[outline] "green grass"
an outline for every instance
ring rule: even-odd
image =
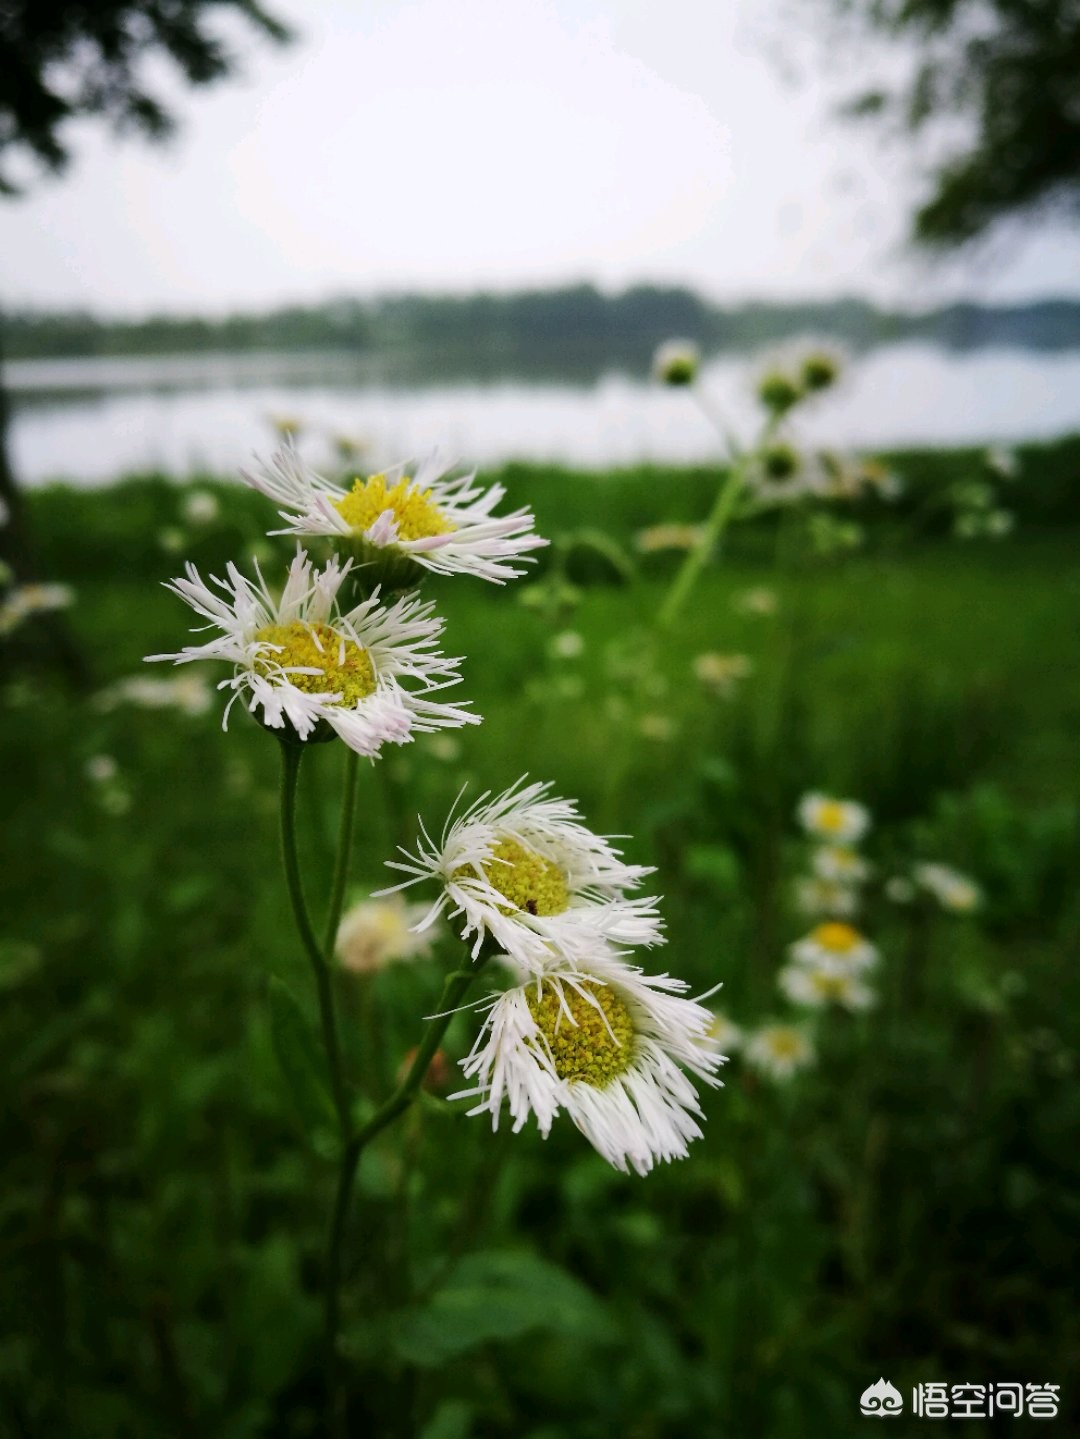
[[[564,1123],[544,1142],[424,1105],[364,1158],[351,1242],[346,1334],[355,1433],[450,1436],[846,1435],[863,1431],[857,1398],[870,1381],[1059,1381],[1070,1413],[1070,1357],[1080,1336],[1067,1282],[1077,1219],[1075,1158],[1080,830],[1077,520],[1065,476],[1076,473],[1077,445],[1025,452],[1014,539],[964,546],[946,537],[942,494],[978,462],[973,454],[898,457],[910,493],[898,512],[866,512],[867,545],[844,560],[813,560],[795,532],[762,523],[741,528],[661,644],[648,631],[675,562],[634,555],[633,530],[660,519],[701,517],[717,476],[661,470],[592,478],[517,467],[502,477],[550,535],[600,528],[639,574],[581,545],[514,587],[442,582],[430,586],[483,725],[462,733],[450,758],[426,740],[362,768],[354,890],[367,893],[419,808],[437,827],[461,786],[501,788],[526,772],[578,797],[594,828],[626,834],[628,856],[655,866],[671,943],[654,960],[703,989],[723,980],[723,1007],[742,1024],[782,1010],[773,976],[805,921],[791,911],[790,882],[805,856],[791,816],[800,793],[817,787],[859,797],[876,815],[868,850],[882,877],[916,857],[940,858],[976,876],[988,900],[977,920],[923,919],[874,896],[863,922],[883,951],[880,1007],[866,1017],[825,1016],[816,1068],[786,1089],[767,1086],[734,1061],[689,1160],[637,1181],[611,1172]],[[298,1436],[319,1433],[319,1280],[333,1172],[304,1134],[274,1059],[265,992],[279,974],[311,1011],[309,978],[292,937],[276,847],[277,746],[240,711],[223,736],[217,718],[102,706],[65,688],[30,624],[12,638],[0,723],[8,781],[0,967],[5,1180],[0,1207],[0,1433],[86,1436]],[[179,568],[155,538],[178,520],[182,492],[155,478],[93,494],[56,489],[32,497],[45,573],[77,588],[72,624],[101,689],[185,641],[190,612],[159,585]],[[347,1049],[369,1095],[384,1094],[437,997],[452,943],[437,964],[385,971],[365,988],[343,980]],[[325,745],[306,761],[301,804],[305,870],[315,906],[329,887],[341,752]],[[251,549],[270,516],[258,496],[220,484],[221,522],[190,533],[184,553],[214,572]],[[690,667],[704,650],[749,654],[755,669],[729,701],[704,693]],[[740,614],[732,599],[761,583],[778,591],[775,617]],[[120,772],[104,798],[85,764],[111,754]],[[552,637],[570,629],[584,638],[580,658],[553,658]],[[450,1033],[453,1059],[470,1044],[476,1020],[460,1016]]]

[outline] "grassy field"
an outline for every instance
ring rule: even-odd
[[[786,947],[809,926],[791,899],[808,850],[793,819],[799,796],[813,788],[859,799],[875,816],[865,849],[877,872],[859,922],[883,952],[878,1006],[864,1014],[825,1012],[815,1026],[817,1062],[785,1084],[770,1083],[735,1054],[689,1159],[637,1180],[609,1170],[568,1124],[515,1136],[429,1097],[364,1157],[349,1247],[345,1321],[352,1433],[441,1439],[848,1435],[863,1431],[858,1398],[869,1383],[1059,1383],[1065,1433],[1080,1324],[1068,1283],[1079,1213],[1075,1146],[1080,862],[1079,442],[1028,450],[1005,497],[1019,520],[1010,538],[963,543],[950,535],[949,488],[978,474],[977,453],[894,456],[908,487],[900,504],[859,508],[866,541],[850,553],[816,556],[800,516],[740,526],[662,643],[649,628],[680,557],[634,549],[642,525],[700,519],[718,479],[706,471],[583,476],[515,466],[500,477],[559,545],[516,587],[443,580],[429,585],[483,725],[397,750],[362,771],[351,890],[358,899],[380,884],[395,843],[415,836],[418,809],[437,827],[461,787],[501,789],[526,772],[577,798],[594,829],[625,835],[628,857],[655,866],[670,940],[655,966],[684,976],[743,1028],[792,1010],[775,988]],[[187,557],[213,573],[265,543],[270,506],[234,484],[200,482],[220,507],[212,522],[186,519],[187,489],[150,477],[94,494],[56,487],[32,496],[44,576],[75,587],[71,623],[94,677],[88,694],[66,686],[33,619],[9,637],[0,724],[8,785],[0,960],[4,1183],[0,1206],[0,1434],[230,1439],[321,1434],[318,1290],[334,1173],[293,1108],[272,1044],[266,989],[277,974],[309,1005],[310,980],[293,936],[276,846],[278,747],[238,709],[222,736],[219,703],[200,716],[122,702],[115,685],[143,670],[142,656],[186,643],[190,612],[160,586]],[[434,961],[339,979],[350,1062],[368,1096],[385,1095],[456,957],[449,940]],[[343,753],[338,745],[313,750],[300,799],[305,874],[314,905],[329,890]],[[881,881],[935,859],[975,877],[986,901],[970,918],[887,901]],[[701,652],[747,655],[750,671],[721,696],[694,678]],[[462,1014],[449,1032],[449,1058],[466,1052],[477,1022]],[[773,591],[774,613],[747,611],[746,591]],[[998,1433],[1013,1421],[967,1421],[967,1434]]]

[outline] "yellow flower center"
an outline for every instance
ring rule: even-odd
[[[779,1059],[793,1059],[801,1056],[803,1048],[803,1042],[801,1037],[796,1031],[788,1029],[775,1029],[769,1032],[768,1039],[769,1048],[774,1056]]]
[[[850,990],[850,984],[847,976],[831,974],[821,971],[815,971],[811,977],[814,988],[822,998],[840,1001],[846,998]]]
[[[844,803],[836,800],[823,800],[820,804],[817,811],[817,824],[819,829],[831,833],[835,833],[844,827],[846,816]]]
[[[633,1058],[634,1022],[627,1005],[607,986],[590,981],[582,984],[580,988],[547,986],[538,1000],[533,989],[528,998],[529,1009],[547,1043],[558,1078],[568,1081],[581,1081],[601,1090],[625,1072]]]
[[[400,538],[414,540],[449,534],[456,528],[431,500],[432,491],[417,488],[409,478],[403,478],[389,488],[384,474],[377,474],[366,479],[355,478],[351,491],[339,500],[332,501],[334,507],[355,532],[363,533],[387,510],[392,510]]]
[[[526,848],[514,839],[501,840],[493,847],[490,858],[482,867],[484,877],[492,887],[509,901],[509,906],[502,911],[507,914],[519,909],[533,915],[546,917],[563,913],[569,907],[569,892],[566,875],[557,864]],[[455,877],[478,878],[475,866],[468,865],[456,872]]]
[[[848,953],[862,941],[859,933],[853,926],[837,921],[829,921],[818,926],[814,929],[812,937],[821,947],[835,953]]]
[[[264,675],[284,669],[291,684],[308,694],[341,694],[336,704],[342,707],[352,707],[377,689],[374,669],[368,652],[327,625],[294,621],[288,624],[269,625],[257,632],[256,639],[263,645],[270,646],[254,664]],[[317,673],[296,673],[292,667],[317,670]]]

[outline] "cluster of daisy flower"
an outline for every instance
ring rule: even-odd
[[[813,792],[801,799],[796,815],[803,831],[813,842],[809,873],[796,880],[796,906],[816,923],[789,947],[787,961],[778,974],[778,986],[785,998],[799,1008],[818,1012],[833,1006],[859,1012],[873,1006],[875,996],[867,979],[879,961],[878,949],[850,922],[860,908],[862,888],[870,876],[872,868],[857,848],[870,826],[870,813],[859,803]],[[727,1040],[730,1049],[738,1045],[747,1064],[768,1078],[784,1082],[814,1062],[816,1050],[813,1032],[806,1024],[771,1021],[750,1032],[735,1031],[734,1042]]]
[[[479,1036],[462,1065],[473,1113],[487,1113],[496,1127],[505,1104],[517,1132],[532,1114],[544,1136],[562,1111],[613,1166],[645,1174],[657,1161],[685,1156],[689,1141],[700,1135],[701,1108],[693,1079],[714,1086],[722,1059],[710,1031],[713,1016],[676,977],[648,974],[631,960],[634,951],[664,942],[655,898],[636,894],[649,870],[624,862],[617,848],[584,827],[573,803],[553,796],[548,785],[521,782],[497,796],[486,795],[447,823],[436,843],[424,827],[417,849],[390,863],[407,878],[345,916],[336,939],[341,963],[359,972],[427,952],[436,924],[448,922],[469,946],[474,968],[493,960],[510,982],[485,1000]],[[210,638],[152,660],[225,661],[231,671],[218,687],[229,693],[224,723],[237,700],[290,746],[338,738],[360,755],[375,758],[385,744],[408,744],[416,735],[479,722],[466,703],[447,703],[442,692],[459,682],[458,662],[438,649],[444,625],[431,604],[403,586],[429,574],[474,576],[497,584],[520,575],[519,562],[543,544],[526,509],[499,516],[503,488],[480,489],[473,475],[450,479],[435,459],[412,474],[401,468],[340,486],[315,473],[288,438],[271,460],[243,477],[273,502],[298,546],[279,591],[271,588],[256,564],[253,578],[229,563],[224,577],[205,580],[191,564],[169,587],[199,615]],[[399,892],[427,880],[439,892],[421,914]],[[330,542],[332,554],[320,567],[303,546]]]
[[[572,802],[551,796],[550,785],[520,782],[499,796],[485,795],[461,814],[449,818],[437,842],[424,830],[416,850],[389,864],[408,877],[387,894],[428,881],[439,887],[419,930],[445,917],[477,957],[486,946],[493,951],[510,984],[484,1002],[483,1026],[462,1068],[472,1086],[457,1096],[475,1100],[471,1113],[489,1113],[496,1128],[505,1103],[517,1133],[533,1115],[543,1136],[562,1110],[612,1166],[645,1174],[657,1161],[685,1157],[689,1141],[700,1136],[700,1103],[691,1076],[715,1086],[722,1057],[711,1031],[713,1013],[686,994],[686,982],[667,974],[651,975],[631,962],[629,951],[663,944],[662,923],[653,897],[635,895],[650,870],[626,863],[610,842],[584,827]]]

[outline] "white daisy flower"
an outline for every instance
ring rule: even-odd
[[[861,899],[858,888],[835,880],[827,880],[815,875],[796,878],[794,885],[794,902],[800,912],[811,917],[822,916],[848,919],[854,917],[859,911]]]
[[[816,1056],[812,1041],[804,1028],[793,1025],[774,1023],[762,1027],[748,1036],[743,1048],[744,1056],[751,1066],[769,1078],[785,1082],[797,1073],[812,1064]]]
[[[708,1038],[718,1051],[726,1055],[731,1051],[739,1048],[744,1039],[744,1030],[723,1013],[714,1011],[709,1027]]]
[[[836,843],[850,845],[857,843],[870,827],[870,813],[864,806],[852,800],[841,800],[816,792],[810,792],[800,800],[797,810],[797,816],[804,829],[811,835]]]
[[[466,708],[435,702],[426,696],[459,680],[454,664],[434,649],[443,627],[430,606],[406,595],[387,608],[379,604],[378,591],[347,612],[339,610],[336,598],[353,562],[332,559],[321,571],[298,549],[279,600],[271,597],[260,572],[256,583],[246,579],[230,562],[226,581],[210,577],[219,594],[188,564],[186,577],[167,586],[221,632],[206,644],[186,647],[178,653],[148,656],[153,661],[225,660],[234,664],[234,675],[218,686],[235,691],[225,711],[223,727],[234,701],[243,695],[249,709],[267,728],[282,730],[288,725],[301,740],[338,736],[359,754],[373,757],[384,743],[407,743],[415,733],[479,722]]]
[[[475,1086],[457,1097],[480,1097],[470,1114],[489,1112],[495,1129],[505,1100],[517,1133],[533,1113],[544,1138],[561,1109],[608,1162],[621,1171],[646,1175],[656,1162],[686,1157],[690,1141],[701,1136],[699,1096],[684,1069],[712,1087],[720,1083],[715,1074],[723,1060],[709,1034],[714,1017],[702,1004],[683,996],[684,982],[666,975],[650,976],[603,952],[595,954],[588,970],[554,966],[491,999],[480,1034],[461,1068]]]
[[[282,506],[279,513],[287,523],[283,533],[304,537],[327,536],[355,544],[362,559],[398,555],[439,574],[465,573],[498,583],[525,573],[509,562],[549,542],[533,533],[534,516],[525,508],[501,517],[491,514],[506,494],[499,484],[485,490],[474,484],[475,472],[459,478],[445,478],[445,467],[434,454],[410,477],[403,466],[356,481],[346,490],[315,472],[301,458],[294,445],[287,442],[265,464],[260,461],[255,472],[241,471],[244,481]]]
[[[95,696],[95,707],[107,711],[125,703],[152,710],[174,708],[191,717],[199,716],[209,711],[213,703],[213,691],[201,675],[190,673],[161,678],[138,675],[124,678]]]
[[[789,947],[789,952],[796,963],[833,972],[860,973],[873,967],[878,958],[878,950],[852,925],[839,921],[825,921]]]
[[[872,872],[872,866],[848,845],[822,845],[815,850],[811,858],[811,865],[815,875],[824,880],[853,885],[865,882]]]
[[[778,984],[785,995],[795,1004],[815,1008],[835,1004],[852,1011],[865,1010],[875,1003],[874,993],[857,974],[832,968],[797,964],[790,964],[782,969],[778,976]]]
[[[930,893],[944,909],[954,913],[970,913],[979,908],[982,901],[982,892],[974,880],[950,867],[939,863],[924,862],[913,866],[912,876],[916,884]]]
[[[410,876],[396,890],[433,878],[441,883],[442,891],[429,910],[425,925],[444,913],[461,922],[460,936],[473,939],[472,950],[475,957],[487,936],[518,963],[535,972],[549,963],[552,949],[572,965],[594,953],[599,942],[622,946],[650,945],[663,942],[655,898],[628,899],[623,891],[637,888],[651,869],[625,863],[608,839],[595,835],[581,823],[574,802],[550,797],[550,784],[519,782],[497,798],[486,793],[458,819],[450,817],[437,844],[421,825],[423,839],[414,854],[402,849],[404,861],[388,861],[389,866]]]
[[[0,637],[7,636],[33,615],[57,611],[68,607],[74,602],[74,590],[68,585],[60,583],[31,583],[13,587],[0,602]]]
[[[705,652],[697,655],[691,663],[695,676],[702,685],[723,699],[731,698],[738,684],[753,672],[754,666],[752,659],[744,654],[724,654],[716,652]]]
[[[426,915],[427,905],[407,904],[399,894],[384,898],[361,901],[347,910],[341,919],[336,939],[336,953],[343,967],[355,973],[372,973],[392,963],[426,957],[440,937],[436,926],[419,933],[412,927]]]

